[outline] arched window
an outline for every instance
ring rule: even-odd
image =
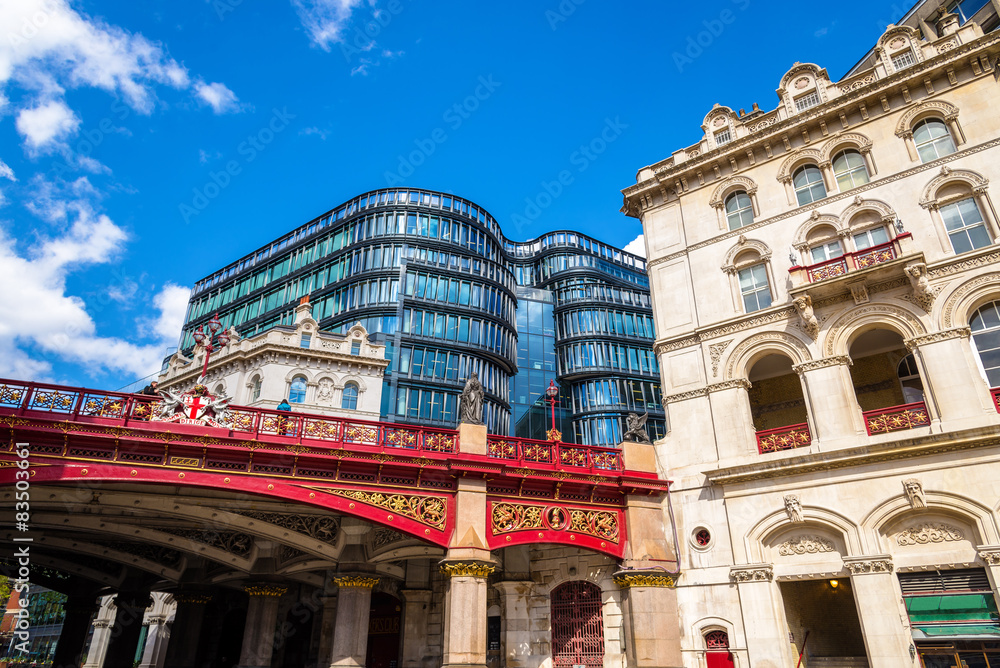
[[[994,301],[979,308],[973,315],[970,322],[970,326],[973,334],[973,340],[989,385],[993,388],[1000,387],[1000,301]]]
[[[704,635],[705,644],[707,649],[706,658],[707,668],[733,668],[734,664],[729,648],[730,647],[728,635],[725,631],[718,630],[709,632]]]
[[[558,666],[586,666],[590,668],[602,668],[604,657],[604,640],[601,591],[599,587],[591,583],[582,581],[573,581],[562,584],[551,591],[551,624],[553,665]]]
[[[343,391],[341,407],[344,409],[355,410],[357,409],[357,405],[359,393],[359,388],[357,384],[353,382],[348,382],[345,386]]]
[[[728,196],[725,201],[725,206],[729,229],[732,230],[751,224],[753,221],[754,213],[751,199],[745,191],[737,191]]]
[[[292,380],[288,399],[290,403],[302,403],[305,401],[306,391],[306,379],[301,376],[296,376]]]
[[[793,184],[797,199],[799,205],[805,205],[827,197],[826,189],[821,171],[817,166],[810,164],[801,167],[796,170],[793,175]]]
[[[988,246],[992,243],[979,207],[974,198],[970,197],[941,207],[940,213],[954,250],[956,254]]]
[[[901,360],[897,366],[897,375],[899,379],[903,394],[904,403],[909,403],[924,402],[924,396],[923,387],[913,353],[909,354]]]
[[[914,140],[921,162],[925,163],[946,155],[954,153],[957,149],[953,138],[944,122],[936,117],[920,121],[913,129]]]
[[[870,178],[864,158],[857,150],[846,150],[837,154],[833,160],[833,168],[838,187],[841,192],[869,183]]]
[[[772,295],[769,285],[766,266],[763,262],[738,270],[738,277],[740,290],[745,312],[749,313],[770,307],[772,302]]]
[[[251,401],[255,401],[259,400],[261,392],[261,378],[258,376],[253,379],[251,389]]]

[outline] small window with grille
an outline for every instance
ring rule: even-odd
[[[912,51],[908,50],[891,57],[894,70],[898,71],[914,64],[915,60]]]
[[[732,139],[730,130],[728,128],[717,132],[714,136],[716,145],[721,146],[729,143]]]
[[[796,110],[800,112],[820,104],[820,100],[818,92],[815,90],[795,99]]]

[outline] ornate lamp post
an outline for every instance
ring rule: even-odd
[[[204,344],[206,351],[205,361],[202,376],[206,375],[211,353],[226,346],[231,341],[227,331],[223,331],[219,334],[217,339],[218,347],[212,344],[217,332],[222,329],[222,325],[218,318],[217,312],[208,323],[208,332],[204,331],[203,326],[199,326],[197,330],[193,333],[193,337],[197,344]]]
[[[555,405],[558,400],[559,388],[555,385],[554,380],[550,380],[550,386],[545,390],[546,400],[549,402],[551,410],[551,429],[547,431],[547,437],[549,441],[561,441],[561,434],[556,428],[554,412]]]

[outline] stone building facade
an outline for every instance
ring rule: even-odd
[[[655,444],[661,475],[670,479],[679,530],[681,646],[685,666],[795,667],[802,666],[1000,666],[997,600],[1000,583],[1000,353],[1000,251],[996,184],[1000,179],[999,32],[985,33],[978,22],[921,2],[901,25],[890,25],[858,67],[838,82],[818,65],[797,63],[779,80],[777,109],[747,113],[716,105],[705,117],[700,141],[638,172],[636,184],[624,190],[624,212],[643,221],[669,434]],[[994,28],[997,9],[979,1],[976,17]]]
[[[211,353],[204,383],[214,395],[232,396],[232,404],[273,409],[285,398],[298,411],[358,419],[379,420],[384,372],[389,363],[385,356],[386,345],[372,342],[361,323],[352,327],[343,335],[319,331],[308,297],[296,308],[294,325],[275,327],[245,340],[231,328],[229,344]],[[171,358],[164,373],[160,375],[158,389],[183,391],[192,388],[203,372],[206,350],[204,346],[196,346],[190,359],[178,352]]]

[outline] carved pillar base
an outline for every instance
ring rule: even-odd
[[[628,665],[637,668],[678,668],[684,666],[681,654],[680,629],[674,576],[666,574],[662,569],[620,571],[614,575],[614,581],[622,590],[622,610],[626,640],[625,645]]]
[[[354,668],[361,668],[365,666],[367,655],[367,646],[372,589],[378,582],[379,578],[368,575],[344,575],[334,578],[339,590],[336,611],[336,625],[332,650],[331,666]]]
[[[446,559],[440,563],[441,572],[449,578],[445,595],[444,626],[443,668],[485,668],[487,643],[487,578],[495,566],[485,561]]]
[[[280,600],[287,590],[287,587],[270,584],[257,584],[244,587],[249,597],[249,601],[239,664],[239,668],[270,668],[274,647],[274,637]]]

